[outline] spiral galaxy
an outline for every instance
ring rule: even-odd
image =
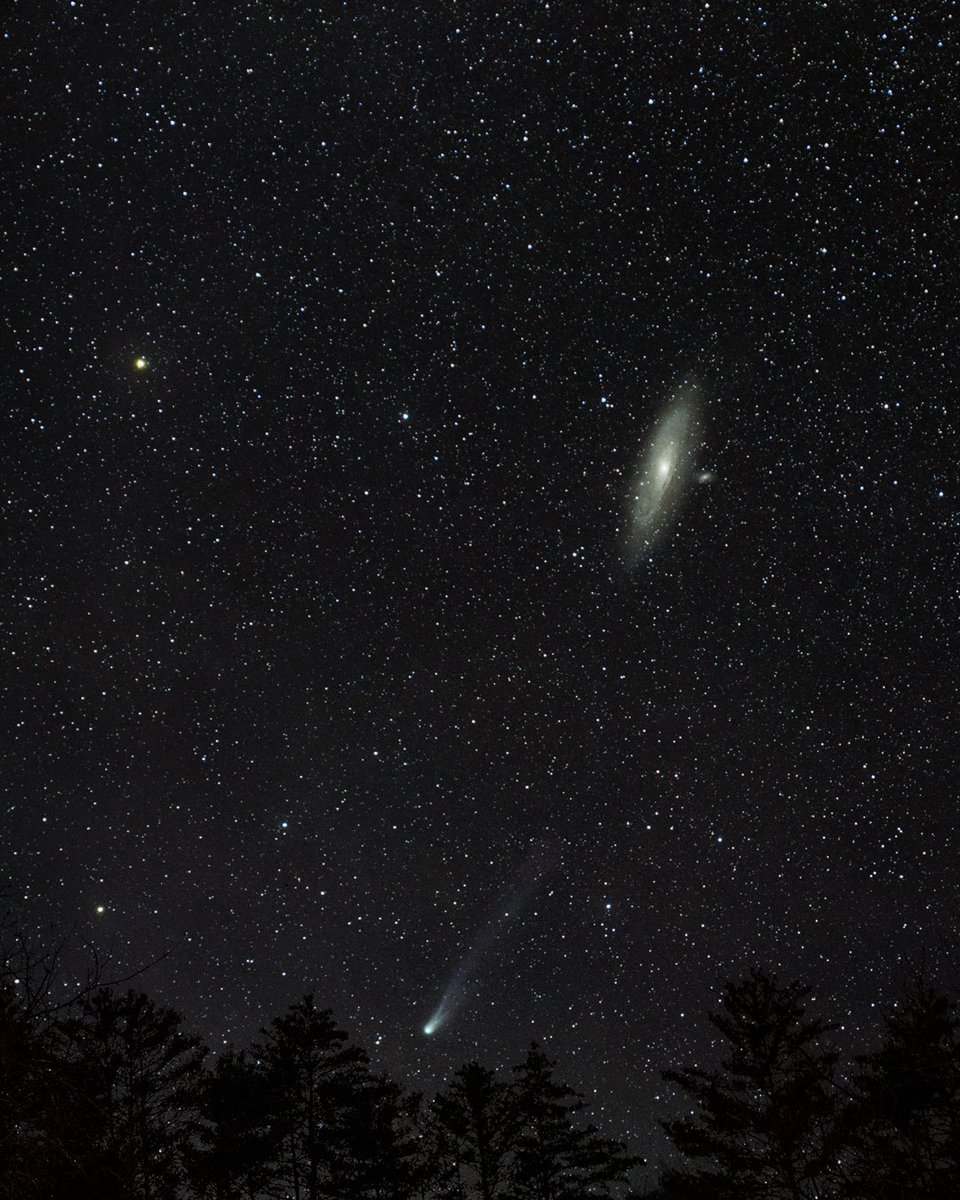
[[[694,382],[687,382],[678,389],[665,404],[652,427],[640,456],[639,464],[628,489],[624,539],[624,559],[631,566],[649,553],[673,524],[681,508],[690,482],[695,478],[694,465],[700,442],[701,388]]]

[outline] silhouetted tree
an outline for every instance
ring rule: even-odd
[[[15,913],[8,909],[0,915],[0,1198],[56,1200],[107,1200],[121,1193],[123,1185],[108,1149],[102,1143],[103,1115],[89,1086],[89,1071],[81,1064],[67,1060],[61,1020],[68,1014],[75,1015],[100,988],[126,982],[142,973],[142,968],[105,984],[105,964],[91,949],[88,967],[81,974],[81,981],[67,985],[62,964],[70,949],[69,938],[50,937],[36,946],[23,933]]]
[[[198,1096],[199,1126],[195,1143],[187,1152],[188,1175],[193,1192],[204,1200],[235,1200],[242,1198],[255,1199],[273,1176],[272,1162],[276,1157],[274,1140],[270,1126],[271,1112],[264,1070],[241,1053],[229,1051],[217,1058],[214,1070],[205,1077]]]
[[[109,1196],[109,1189],[98,1168],[97,1155],[91,1151],[99,1131],[98,1113],[77,1086],[70,1067],[60,1059],[53,1029],[39,1024],[21,1005],[19,996],[0,990],[0,1199],[8,1200],[54,1200],[61,1197]]]
[[[515,1076],[512,1097],[516,1127],[510,1169],[510,1195],[518,1200],[573,1200],[585,1197],[607,1197],[628,1184],[630,1172],[641,1161],[630,1156],[621,1143],[602,1138],[593,1126],[581,1127],[574,1122],[585,1106],[581,1096],[569,1087],[556,1081],[553,1074],[555,1065],[533,1044],[522,1064],[514,1068]]]
[[[367,1075],[351,1092],[343,1117],[343,1135],[338,1141],[338,1154],[331,1173],[335,1182],[329,1193],[355,1200],[405,1200],[419,1193],[423,1171],[418,1121],[420,1106],[420,1096],[405,1096],[397,1084],[383,1075]]]
[[[295,1200],[319,1200],[320,1196],[339,1195],[337,1173],[345,1158],[346,1121],[355,1091],[366,1078],[366,1055],[360,1048],[347,1046],[347,1034],[336,1026],[330,1010],[319,1010],[308,995],[262,1031],[266,1041],[253,1049],[255,1057],[264,1063],[272,1108],[272,1130],[277,1150],[277,1179]]]
[[[662,1191],[671,1200],[686,1198],[811,1200],[837,1194],[831,1185],[832,1161],[829,1133],[837,1106],[833,1077],[837,1056],[821,1042],[834,1027],[806,1017],[804,1003],[810,990],[796,983],[781,986],[774,977],[755,970],[744,981],[726,985],[720,1014],[710,1014],[710,1021],[728,1041],[728,1055],[717,1072],[690,1068],[666,1072],[664,1078],[677,1084],[694,1101],[693,1115],[662,1123],[667,1133],[692,1166],[665,1171]]]
[[[918,976],[912,980],[901,1003],[887,1012],[885,1041],[875,1053],[859,1057],[860,1070],[854,1082],[854,1099],[849,1109],[847,1123],[853,1153],[845,1195],[874,1200],[955,1200],[960,1196],[960,1015],[956,1001]]]
[[[515,1110],[508,1085],[478,1063],[472,1062],[460,1067],[449,1086],[437,1096],[432,1107],[432,1129],[437,1162],[436,1185],[440,1195],[460,1197],[476,1195],[482,1200],[494,1200],[503,1193],[507,1180],[507,1169],[516,1123]]]
[[[118,1180],[117,1194],[137,1200],[171,1200],[177,1195],[183,1156],[195,1122],[194,1108],[204,1054],[198,1039],[181,1032],[182,1016],[171,1009],[158,1007],[144,994],[130,990],[122,996],[106,988],[81,1000],[78,1013],[61,1021],[67,1060],[87,1098],[100,1116],[99,1144],[104,1171]]]

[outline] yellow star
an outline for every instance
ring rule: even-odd
[[[143,357],[137,357],[134,363],[135,368],[140,371],[145,370],[149,364],[148,360]]]

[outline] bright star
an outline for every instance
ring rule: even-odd
[[[136,369],[142,371],[146,369],[148,365],[148,360],[142,357],[138,357],[134,363]]]

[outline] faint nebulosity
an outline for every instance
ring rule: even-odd
[[[655,1121],[677,1107],[660,1070],[713,1052],[703,1010],[716,1006],[720,983],[755,966],[808,980],[854,1038],[909,961],[953,931],[957,912],[957,517],[956,6],[668,4],[273,4],[250,1],[218,11],[199,4],[22,5],[7,27],[8,80],[7,410],[3,635],[6,659],[4,882],[33,935],[74,929],[125,969],[169,951],[144,984],[214,1046],[249,1042],[272,1016],[311,991],[387,1072],[428,1093],[466,1059],[506,1068],[535,1039],[602,1108],[598,1122],[645,1154],[661,1152]],[[426,1038],[423,1023],[540,840],[559,847],[551,875],[482,947],[455,1018]]]

